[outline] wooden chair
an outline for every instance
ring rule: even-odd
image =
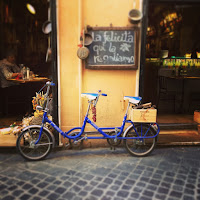
[[[25,114],[27,110],[27,100],[26,94],[21,90],[20,92],[18,86],[13,86],[5,88],[3,88],[1,87],[3,78],[5,79],[3,74],[0,68],[0,83],[1,103],[1,107],[0,111],[5,115],[16,114],[20,113],[21,114]]]
[[[200,92],[192,92],[190,95],[189,101],[188,110],[185,111],[189,113],[194,113],[195,110],[199,110],[200,108]]]
[[[168,84],[170,80],[168,77],[162,76],[158,76],[158,84],[157,97],[157,101],[156,105],[159,111],[159,109],[160,101],[164,101],[166,105],[167,108],[168,105],[170,100],[171,101],[173,102],[173,111],[175,111],[176,103],[175,104],[176,98],[176,91],[174,90],[170,90],[168,86]]]

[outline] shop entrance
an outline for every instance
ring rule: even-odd
[[[47,80],[52,80],[57,84],[57,64],[56,31],[56,1],[52,0],[36,0],[32,1],[22,0],[14,1],[16,0],[1,0],[0,3],[0,77],[0,123],[0,128],[8,127],[12,124],[16,125],[21,124],[24,118],[28,118],[33,115],[34,111],[32,104],[32,99],[44,84]],[[51,114],[52,114],[56,124],[58,122],[57,99],[58,98],[57,91],[57,87],[52,93],[52,95],[54,102]],[[21,77],[18,73],[23,71],[22,69],[28,70],[25,72],[26,77]],[[16,58],[13,63],[7,58],[11,56]],[[11,72],[7,71],[6,65],[12,66]],[[11,75],[17,73],[16,77]],[[6,73],[9,77],[4,77]],[[14,69],[14,65],[18,67]],[[23,82],[23,78],[26,80]]]
[[[200,10],[200,1],[165,1],[151,0],[145,5],[148,11],[147,18],[143,21],[147,31],[143,39],[145,48],[143,57],[145,61],[142,65],[141,76],[141,86],[140,91],[145,102],[150,101],[157,106],[158,112],[158,123],[179,124],[181,128],[184,124],[197,126],[193,119],[194,115],[194,111],[200,109],[200,53],[200,28],[198,24],[200,17],[199,8]]]

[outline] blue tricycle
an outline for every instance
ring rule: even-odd
[[[50,153],[52,149],[55,145],[55,141],[54,136],[50,130],[45,126],[48,124],[60,133],[64,138],[68,138],[71,143],[76,144],[89,139],[106,139],[109,144],[114,147],[119,145],[122,140],[126,149],[131,155],[138,156],[145,156],[149,154],[154,148],[156,144],[158,135],[160,131],[158,123],[135,123],[127,119],[128,112],[131,105],[133,109],[145,108],[147,104],[140,104],[142,98],[140,97],[125,96],[123,100],[128,100],[128,105],[122,123],[121,127],[99,127],[93,122],[88,118],[91,106],[95,114],[95,109],[100,96],[107,96],[107,94],[102,93],[99,91],[96,93],[82,93],[81,96],[88,98],[88,107],[83,123],[82,127],[73,128],[67,132],[63,132],[55,123],[48,118],[49,109],[48,108],[50,88],[55,85],[53,82],[47,82],[43,88],[42,87],[43,91],[46,87],[45,95],[46,101],[44,107],[38,106],[35,108],[39,111],[43,111],[43,117],[41,125],[32,125],[25,127],[19,135],[16,143],[16,147],[20,155],[26,159],[34,161],[43,159]],[[95,136],[89,135],[84,132],[87,123],[91,125],[99,132],[100,136]],[[125,129],[125,123],[131,124]],[[95,115],[93,119],[95,122]]]

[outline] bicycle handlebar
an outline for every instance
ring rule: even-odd
[[[107,94],[103,93],[101,93],[101,90],[98,90],[99,97],[100,95],[104,96],[107,96]]]
[[[95,100],[94,105],[95,107],[98,101],[100,96],[107,96],[107,94],[103,93],[101,93],[101,90],[98,90],[98,95]]]
[[[55,86],[55,83],[49,81],[45,83],[47,84],[45,85],[50,86]]]

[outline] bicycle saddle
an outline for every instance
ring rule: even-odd
[[[137,104],[141,101],[142,97],[138,97],[128,96],[124,96],[124,100],[129,100],[130,103]]]
[[[89,99],[89,100],[93,100],[97,98],[98,94],[96,93],[83,93],[82,92],[81,97],[85,97]]]

